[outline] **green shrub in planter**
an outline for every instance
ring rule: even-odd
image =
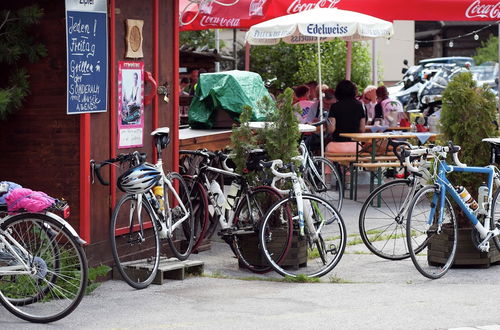
[[[486,86],[478,87],[472,77],[471,72],[464,72],[457,75],[450,81],[443,94],[443,102],[440,119],[441,131],[442,135],[441,140],[443,142],[451,141],[462,148],[459,154],[459,159],[464,163],[470,166],[483,166],[489,163],[489,145],[481,140],[484,138],[495,136],[495,130],[493,122],[496,115],[496,103],[494,95]],[[453,173],[449,180],[456,184],[464,186],[473,196],[477,197],[477,188],[486,178],[480,175],[468,173]]]
[[[300,133],[298,127],[298,119],[296,115],[298,111],[298,107],[292,105],[293,99],[293,90],[288,88],[278,98],[275,106],[270,99],[265,98],[258,103],[262,112],[266,114],[266,121],[271,124],[253,134],[251,129],[248,127],[248,123],[251,119],[251,108],[246,106],[240,116],[240,127],[233,126],[231,138],[231,146],[235,155],[234,161],[236,165],[236,171],[242,174],[246,164],[247,151],[256,147],[265,149],[268,154],[270,159],[281,159],[285,162],[289,162],[293,156],[298,155],[298,142],[300,137]]]

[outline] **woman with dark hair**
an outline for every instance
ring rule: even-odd
[[[336,85],[335,92],[335,97],[338,101],[330,106],[329,121],[327,129],[328,133],[332,135],[332,141],[343,142],[352,141],[348,138],[338,136],[341,133],[356,133],[365,131],[365,113],[362,105],[356,98],[357,92],[355,84],[348,80],[343,80]]]

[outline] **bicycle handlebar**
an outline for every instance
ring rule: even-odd
[[[458,153],[461,149],[460,146],[455,146],[450,140],[447,146],[432,146],[428,148],[422,148],[406,150],[405,149],[402,153],[405,159],[404,164],[410,172],[418,172],[419,170],[418,168],[413,166],[411,160],[410,162],[410,157],[413,156],[421,157],[421,156],[429,154],[438,155],[445,157],[447,153],[452,153],[453,160],[456,166],[461,167],[466,167],[467,165],[460,162],[458,158]]]
[[[108,159],[99,163],[96,163],[95,160],[91,160],[92,171],[97,177],[99,181],[102,185],[109,185],[109,182],[103,179],[100,172],[101,168],[108,165],[119,162],[119,163],[130,162],[132,166],[145,162],[147,157],[146,153],[140,153],[137,151],[133,152],[128,154],[121,154],[114,158]]]

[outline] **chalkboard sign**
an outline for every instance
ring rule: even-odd
[[[108,84],[107,80],[108,64],[107,47],[108,43],[107,20],[107,0],[66,0],[66,23],[67,45],[67,114],[77,114],[107,111],[107,94]]]

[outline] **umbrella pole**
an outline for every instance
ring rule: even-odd
[[[352,53],[352,43],[351,41],[347,41],[346,44],[347,48],[346,61],[346,80],[351,80],[351,71]]]
[[[318,52],[317,50],[318,58],[318,75],[319,93],[318,98],[319,96],[319,116],[320,122],[323,118],[323,101],[322,82],[321,61],[321,54],[320,39],[321,38],[317,37],[317,46]],[[323,135],[324,129],[323,125],[321,125],[320,128],[320,154],[323,158],[324,156],[324,137]]]

